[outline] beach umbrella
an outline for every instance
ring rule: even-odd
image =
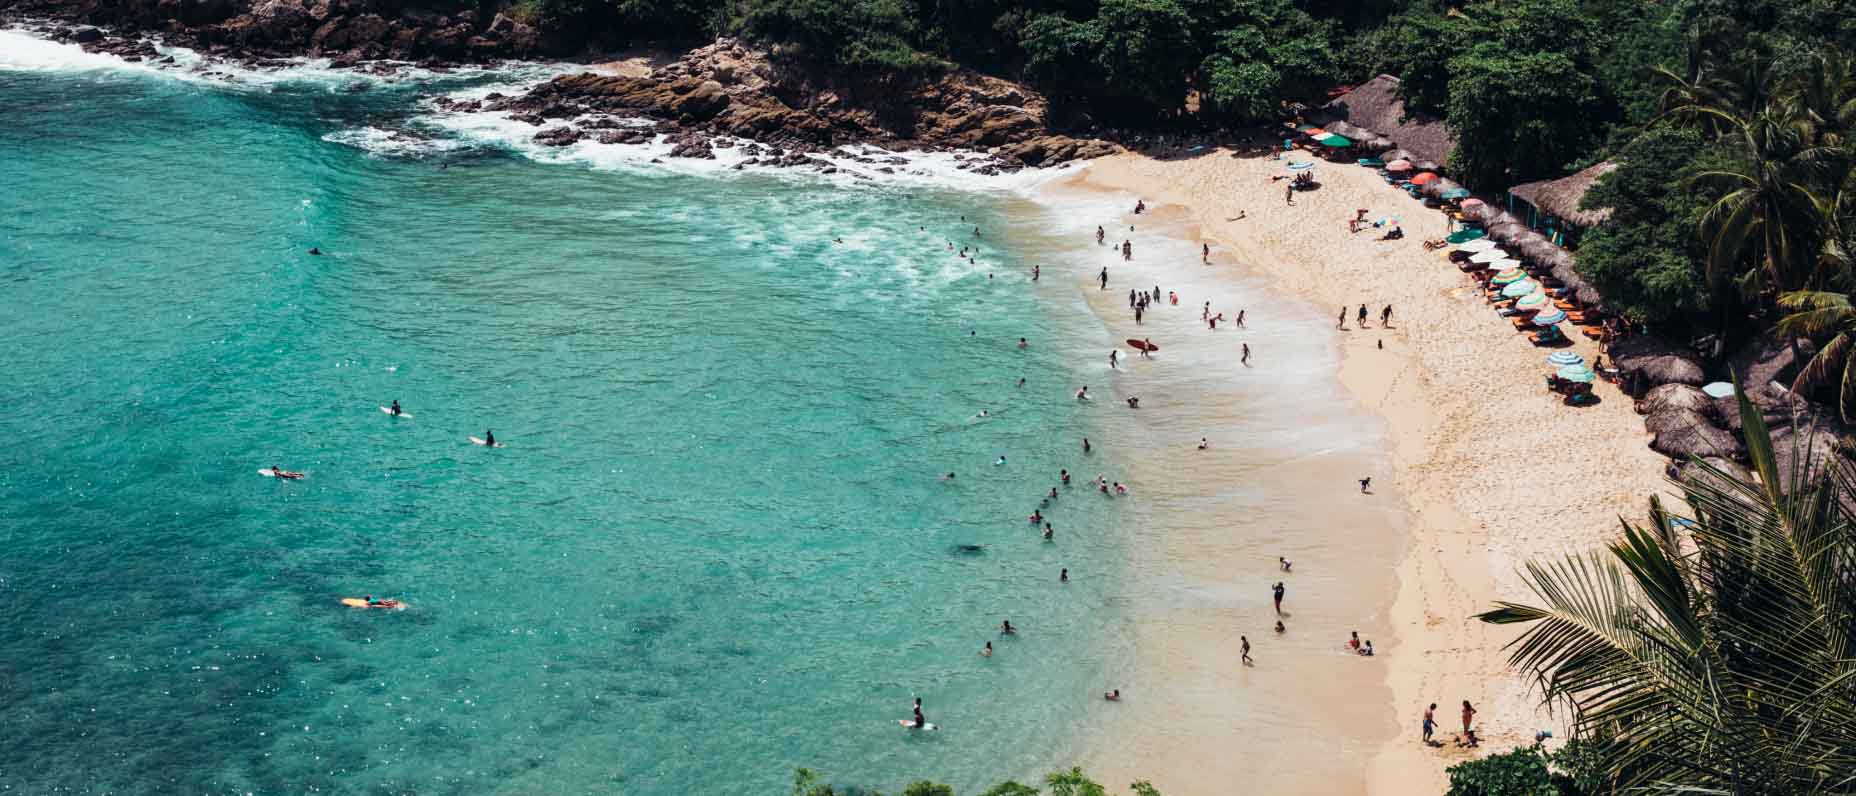
[[[1549,298],[1543,293],[1535,292],[1522,297],[1514,304],[1517,309],[1528,310],[1536,310],[1544,307],[1548,304]]]
[[[1531,279],[1524,279],[1508,284],[1502,291],[1502,296],[1510,298],[1518,298],[1535,292],[1541,288],[1539,283]]]
[[[1556,351],[1546,357],[1549,363],[1558,367],[1573,365],[1584,365],[1585,361],[1583,357],[1571,351]],[[1536,321],[1540,320],[1538,315]]]
[[[1303,171],[1314,168],[1317,164],[1311,160],[1306,162],[1293,162],[1288,165],[1288,169],[1292,171]]]
[[[1386,168],[1390,171],[1408,171],[1412,169],[1412,164],[1409,160],[1401,159],[1397,159],[1386,163]]]
[[[1302,124],[1298,125],[1293,125],[1293,128],[1300,132],[1305,132],[1319,130],[1320,128],[1311,124]]]
[[[1494,246],[1490,246],[1475,253],[1470,258],[1472,262],[1481,263],[1488,263],[1507,258],[1507,254],[1499,248]]]
[[[1424,195],[1432,197],[1440,197],[1448,191],[1463,187],[1445,177],[1427,182],[1421,186]]]
[[[1464,199],[1459,206],[1462,210],[1469,210],[1474,208],[1486,206],[1482,200],[1473,197]]]
[[[1459,250],[1473,253],[1477,253],[1497,248],[1498,244],[1494,241],[1483,238],[1472,239],[1456,245]]]
[[[1462,199],[1470,196],[1470,192],[1466,189],[1462,188],[1453,188],[1442,193],[1441,198],[1448,200]]]
[[[1521,265],[1520,261],[1510,258],[1504,258],[1486,263],[1486,267],[1499,271],[1503,271],[1513,269],[1519,269]]]
[[[1533,320],[1534,324],[1541,327],[1552,326],[1567,319],[1567,313],[1555,307],[1549,307],[1537,313]],[[1583,359],[1573,355],[1582,363]]]
[[[1334,134],[1330,134],[1318,139],[1321,144],[1333,148],[1343,148],[1353,145],[1352,140],[1344,136]]]
[[[1466,229],[1450,234],[1445,238],[1447,243],[1460,245],[1472,241],[1484,238],[1484,232],[1480,230],[1470,229]]]
[[[1318,127],[1312,127],[1302,131],[1303,134],[1315,139],[1319,139],[1329,134],[1326,130]]]
[[[1592,382],[1596,380],[1596,373],[1584,365],[1570,365],[1560,369],[1556,374],[1562,379],[1578,382]]]
[[[1411,180],[1412,184],[1423,185],[1439,179],[1438,175],[1433,172],[1425,172],[1414,176]]]
[[[1530,278],[1526,272],[1519,269],[1510,269],[1498,273],[1490,279],[1492,283],[1499,286],[1504,286]]]
[[[1701,390],[1710,397],[1719,398],[1723,398],[1733,395],[1734,389],[1733,384],[1726,382],[1713,382],[1702,387]]]

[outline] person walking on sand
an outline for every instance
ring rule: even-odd
[[[1472,721],[1477,712],[1468,700],[1463,700],[1461,714],[1463,730],[1464,734],[1473,742],[1474,738],[1472,728]]]
[[[1130,288],[1129,295],[1130,308],[1135,308],[1138,303],[1138,295],[1136,291]]]
[[[1429,707],[1423,712],[1422,727],[1422,742],[1427,745],[1432,744],[1432,739],[1436,725],[1435,721],[1434,712],[1437,707],[1437,703],[1430,703]]]
[[[1234,321],[1234,325],[1240,328],[1244,328],[1245,310],[1241,309],[1240,310]]]
[[[1284,598],[1286,589],[1283,583],[1279,581],[1272,587],[1273,599],[1275,611],[1279,616],[1282,614],[1281,606]]]
[[[1359,306],[1357,314],[1357,325],[1363,329],[1368,317],[1368,310],[1364,303]]]
[[[1340,310],[1337,325],[1337,329],[1346,330],[1345,322],[1347,315],[1347,309],[1344,305]]]
[[[1286,205],[1293,206],[1293,194],[1294,188],[1293,183],[1285,185],[1285,199]]]
[[[1209,264],[1209,243],[1202,243],[1202,264]]]
[[[1242,346],[1242,355],[1239,363],[1247,366],[1250,356],[1250,348],[1246,342]]]
[[[1389,327],[1389,322],[1392,315],[1392,308],[1389,304],[1384,306],[1380,314],[1382,327]]]
[[[1254,665],[1254,662],[1250,655],[1251,645],[1246,636],[1240,635],[1240,659],[1242,664],[1247,666]]]
[[[1364,494],[1369,494],[1369,492],[1371,477],[1368,477],[1360,479],[1361,493]]]

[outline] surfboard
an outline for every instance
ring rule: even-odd
[[[1126,344],[1138,350],[1143,350],[1151,352],[1161,350],[1158,345],[1148,343],[1143,340],[1130,338],[1125,340]]]
[[[349,597],[341,600],[342,604],[347,607],[367,609],[372,608],[395,610],[404,610],[406,607],[405,603],[396,601],[389,605],[369,605],[365,599]]]
[[[389,415],[393,415],[391,408],[386,406],[379,407],[382,412]],[[410,419],[413,415],[403,411],[397,416],[401,418]]]
[[[898,719],[899,724],[905,728],[911,730],[920,729],[928,731],[934,731],[938,730],[938,726],[933,723],[927,723],[923,726],[919,728],[915,726],[913,719]]]
[[[490,444],[483,439],[475,436],[470,436],[469,440],[473,443],[480,446],[486,446]],[[492,447],[501,448],[505,447],[504,443],[498,442]]]
[[[280,475],[275,471],[269,468],[262,468],[257,471],[261,476],[294,480],[305,476],[301,473],[288,474]]]

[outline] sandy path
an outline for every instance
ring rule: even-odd
[[[1619,515],[1641,519],[1650,493],[1669,491],[1661,476],[1664,461],[1646,447],[1647,436],[1627,397],[1601,382],[1601,405],[1574,409],[1544,388],[1545,356],[1485,304],[1470,279],[1420,242],[1446,234],[1446,220],[1362,167],[1324,163],[1317,169],[1323,187],[1298,194],[1292,207],[1270,175],[1286,173],[1281,162],[1211,150],[1199,157],[1164,161],[1131,154],[1098,161],[1060,187],[1130,192],[1151,204],[1183,205],[1212,244],[1215,265],[1262,275],[1284,290],[1337,310],[1346,305],[1350,332],[1335,331],[1344,354],[1340,379],[1364,406],[1385,416],[1392,443],[1391,485],[1407,499],[1412,539],[1397,567],[1398,593],[1389,615],[1397,638],[1381,652],[1394,703],[1383,707],[1400,725],[1400,735],[1372,760],[1367,780],[1373,793],[1442,793],[1446,767],[1471,753],[1451,747],[1426,749],[1417,740],[1424,705],[1434,701],[1445,740],[1458,728],[1461,700],[1475,703],[1485,751],[1526,743],[1543,727],[1564,738],[1562,723],[1539,710],[1527,677],[1507,669],[1504,647],[1513,634],[1471,619],[1498,599],[1532,600],[1518,573],[1522,561],[1596,548],[1615,534]],[[1363,206],[1372,220],[1396,216],[1407,232],[1401,241],[1377,242],[1377,230],[1348,234],[1345,221]],[[1357,329],[1353,316],[1362,301],[1369,305],[1369,329]],[[1379,308],[1394,306],[1392,329],[1378,328]],[[1575,350],[1592,359],[1597,345],[1580,337]]]

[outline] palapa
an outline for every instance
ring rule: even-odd
[[[1656,433],[1650,444],[1652,449],[1667,456],[1678,458],[1699,457],[1721,457],[1738,459],[1745,450],[1739,439],[1732,433],[1706,422],[1706,418],[1698,413],[1685,413],[1693,418],[1700,418],[1702,422]]]
[[[1584,209],[1581,204],[1588,191],[1603,176],[1616,168],[1616,163],[1605,161],[1562,179],[1527,183],[1510,188],[1509,193],[1550,214],[1587,228],[1603,223],[1611,213],[1610,209]]]
[[[1653,415],[1673,411],[1687,411],[1701,413],[1714,411],[1714,399],[1709,396],[1696,386],[1677,383],[1670,383],[1657,386],[1648,391],[1643,399],[1646,410]]]
[[[1705,373],[1697,356],[1691,352],[1673,345],[1653,335],[1636,335],[1613,342],[1608,351],[1614,363],[1621,371],[1639,373],[1653,386],[1670,383],[1680,383],[1698,386],[1706,383]]]
[[[1709,456],[1683,462],[1679,466],[1679,481],[1690,484],[1710,484],[1725,490],[1731,490],[1738,484],[1756,484],[1756,478],[1750,469],[1736,462],[1722,458]]]
[[[1501,243],[1510,244],[1529,231],[1525,225],[1514,221],[1498,220],[1488,224],[1485,228],[1487,236]]]
[[[1651,434],[1662,434],[1699,425],[1712,425],[1712,421],[1700,411],[1685,408],[1669,407],[1652,413],[1645,418],[1645,427]]]
[[[1446,178],[1440,178],[1429,182],[1421,187],[1422,194],[1429,197],[1439,198],[1447,191],[1462,188],[1460,184]]]
[[[1399,92],[1399,79],[1389,75],[1379,75],[1328,102],[1322,109],[1332,116],[1390,139],[1402,150],[1408,150],[1407,159],[1421,159],[1432,162],[1431,168],[1436,170],[1438,163],[1447,164],[1453,144],[1452,136],[1444,122],[1425,114],[1408,114]]]
[[[1515,241],[1515,247],[1522,255],[1539,263],[1550,265],[1544,261],[1552,254],[1563,250],[1538,233],[1530,231]]]
[[[1485,203],[1462,210],[1466,218],[1486,224],[1491,219],[1498,217],[1503,211],[1496,206]]]

